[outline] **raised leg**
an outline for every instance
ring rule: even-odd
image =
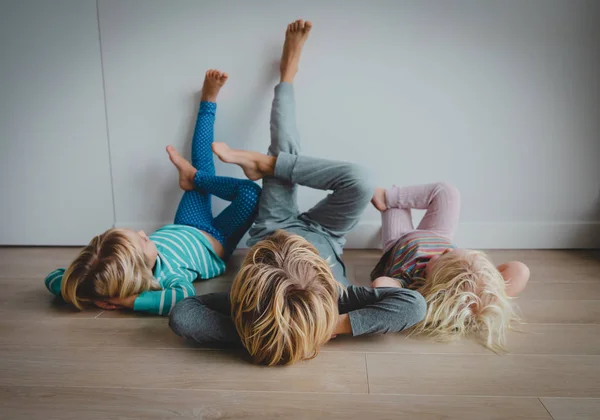
[[[403,187],[393,187],[385,191],[385,201],[387,209],[425,209],[426,213],[417,228],[419,230],[429,230],[451,241],[458,225],[460,212],[460,197],[457,189],[448,184],[442,183],[431,184]]]
[[[256,152],[231,149],[224,144],[219,146],[219,157],[226,162],[240,165],[246,174],[250,175],[256,179],[263,177],[282,183],[307,186],[316,189],[334,191],[311,209],[297,217],[306,223],[318,225],[334,237],[339,239],[342,246],[342,238],[357,222],[372,196],[373,190],[365,170],[356,164],[303,156],[282,152],[276,157],[269,156]],[[251,231],[256,230],[256,224],[260,223],[263,230],[271,228],[271,232],[287,220],[283,218],[278,219],[271,214],[271,219],[257,221]],[[263,188],[261,203],[259,207],[259,219],[265,200],[265,194],[274,194],[275,189],[267,190]],[[265,212],[274,210],[265,207]],[[268,197],[276,199],[277,195]],[[280,196],[285,197],[285,193]]]
[[[186,191],[180,203],[176,216],[175,223],[193,226],[211,235],[223,245],[224,257],[227,258],[233,251],[241,238],[249,228],[255,218],[261,189],[257,184],[251,181],[228,177],[215,176],[196,169],[187,161],[176,152],[170,145],[167,149],[171,160],[179,170],[181,183],[187,188],[191,185],[195,190]],[[213,220],[212,210],[208,207],[204,198],[214,195],[232,203]]]
[[[171,160],[179,171],[179,185],[185,191],[177,210],[174,223],[194,226],[214,236],[210,228],[212,220],[212,209],[210,195],[205,191],[196,189],[194,182],[194,176],[197,170],[201,170],[205,173],[215,175],[214,162],[212,154],[213,130],[216,108],[216,97],[228,78],[227,74],[216,70],[207,70],[202,91],[201,103],[192,143],[192,165],[180,156],[171,145],[166,148]]]
[[[272,105],[270,125],[271,141],[268,151],[269,156],[276,157],[283,152],[295,155],[300,152],[299,134],[297,129],[294,90],[292,83],[297,71],[302,49],[312,27],[312,23],[299,20],[288,25],[282,55],[280,67],[281,73],[281,83],[275,87],[275,95]],[[250,244],[263,238],[282,226],[297,218],[299,212],[297,202],[297,187],[290,182],[264,175],[265,171],[253,167],[254,162],[245,158],[245,154],[238,153],[239,151],[230,149],[224,144],[215,144],[213,150],[223,162],[239,164],[250,179],[258,179],[264,176],[257,217],[253,226],[250,230],[251,239]]]
[[[202,90],[201,102],[193,136],[192,145],[192,166],[209,174],[215,175],[215,170],[213,157],[211,148],[214,138],[214,127],[217,104],[216,100],[220,90],[227,80],[228,74],[212,69],[206,72],[204,84]]]
[[[258,205],[261,194],[261,188],[255,183],[249,180],[243,180],[235,179],[235,183],[226,185],[227,188],[233,187],[233,194],[224,199],[232,202],[218,216],[213,219],[213,226],[224,236],[224,243],[223,243],[226,258],[233,252],[244,235],[251,226],[254,221],[258,211]]]
[[[394,245],[399,238],[408,233],[414,230],[412,219],[411,209],[390,208],[382,213],[381,217],[382,219],[382,243],[384,252]]]
[[[297,201],[297,186],[289,182],[284,181],[268,175],[263,180],[263,191],[259,205],[258,214],[254,225],[250,230],[250,236],[260,238],[273,232],[277,227],[287,223],[298,216],[299,212]],[[292,84],[282,83],[275,88],[275,97],[272,105],[270,129],[271,133],[271,142],[268,152],[270,156],[276,157],[282,152],[293,154],[298,154],[300,150],[299,135],[296,125],[294,90]]]
[[[309,210],[301,215],[300,218],[310,223],[318,224],[331,235],[341,240],[356,224],[371,199],[374,189],[367,171],[362,167],[356,164],[303,156],[296,156],[283,153],[279,155],[275,169],[275,175],[279,178],[300,185],[333,192]]]

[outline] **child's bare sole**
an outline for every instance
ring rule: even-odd
[[[215,69],[210,69],[206,72],[202,92],[201,101],[212,102],[216,102],[217,97],[220,90],[224,85],[228,78],[228,74]]]
[[[300,58],[304,44],[312,28],[312,23],[308,21],[298,20],[289,24],[286,31],[286,36],[284,44],[280,66],[281,78],[281,82],[292,83],[297,72]]]
[[[190,163],[179,154],[173,146],[169,145],[166,149],[170,159],[177,169],[179,173],[179,184],[180,188],[186,191],[194,190],[194,178],[197,171]]]
[[[384,188],[376,188],[375,192],[372,198],[371,202],[376,209],[382,212],[383,212],[387,210],[386,198],[386,193]]]
[[[226,163],[236,164],[241,167],[245,175],[251,180],[258,180],[266,176],[273,175],[274,167],[276,158],[258,152],[235,149],[231,149],[226,143],[218,142],[214,142],[212,145],[213,152],[218,156],[220,160]]]

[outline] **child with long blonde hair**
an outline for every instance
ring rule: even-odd
[[[85,304],[93,304],[104,309],[131,309],[159,315],[168,315],[177,302],[196,293],[192,281],[215,277],[223,273],[226,261],[254,220],[261,188],[252,181],[216,176],[212,152],[213,136],[217,95],[228,78],[227,74],[216,70],[209,70],[206,74],[192,145],[192,164],[180,156],[172,146],[167,147],[168,156],[179,171],[179,185],[185,191],[179,205],[173,224],[165,226],[148,236],[142,231],[135,232],[128,229],[111,229],[93,238],[68,268],[55,270],[46,277],[45,283],[49,291],[82,310]],[[214,219],[211,206],[211,194],[232,203]]]
[[[411,334],[423,334],[443,340],[449,340],[466,336],[475,336],[487,347],[496,351],[504,349],[507,328],[518,319],[512,299],[524,289],[529,278],[529,269],[522,262],[512,261],[496,267],[483,252],[456,248],[452,241],[459,221],[460,197],[455,187],[443,183],[383,189],[378,187],[372,199],[373,204],[382,214],[382,238],[384,253],[371,275],[373,287],[400,287],[415,290],[423,295],[427,303],[426,318],[411,329]],[[422,209],[427,211],[416,230],[413,226],[411,209]]]
[[[303,45],[312,27],[311,23],[299,20],[288,25],[281,61],[281,83],[276,86],[271,115],[271,143],[268,154],[230,149],[227,145],[215,143],[213,149],[222,161],[239,165],[250,179],[264,178],[257,219],[249,232],[251,249],[245,259],[229,293],[217,293],[185,299],[176,306],[171,315],[169,325],[176,334],[202,343],[241,344],[248,352],[254,362],[267,365],[288,364],[315,357],[322,345],[338,334],[359,335],[402,331],[423,319],[425,308],[423,297],[414,291],[395,288],[375,289],[364,287],[348,286],[345,267],[341,257],[346,234],[355,226],[373,194],[374,188],[364,169],[355,164],[300,155],[300,141],[295,119],[295,106],[293,82]],[[300,212],[296,198],[298,184],[333,192],[306,212]]]

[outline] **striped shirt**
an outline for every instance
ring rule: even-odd
[[[225,262],[216,254],[207,238],[196,228],[183,225],[166,225],[148,237],[157,246],[158,254],[153,273],[163,290],[142,292],[134,303],[134,310],[160,315],[168,315],[177,302],[185,298],[196,294],[193,282],[198,279],[208,279],[221,275],[225,270]],[[61,294],[61,281],[65,269],[57,269],[48,275],[44,281],[49,291],[58,296]]]
[[[429,231],[421,230],[416,230],[399,238],[396,242],[382,257],[371,274],[372,279],[382,276],[387,276],[400,280],[404,287],[408,287],[417,278],[423,279],[425,275],[425,269],[429,261],[433,256],[440,255],[446,250],[455,248],[453,244],[447,239]]]

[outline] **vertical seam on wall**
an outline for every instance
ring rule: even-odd
[[[108,114],[107,99],[106,90],[105,73],[103,56],[102,41],[100,21],[99,0],[96,0],[96,6],[98,30],[99,43],[101,67],[102,85],[104,103],[105,121],[107,138],[108,158],[112,201],[113,219],[113,223],[112,227],[116,227],[116,207],[114,186],[114,182],[112,160],[111,146],[109,129]]]

